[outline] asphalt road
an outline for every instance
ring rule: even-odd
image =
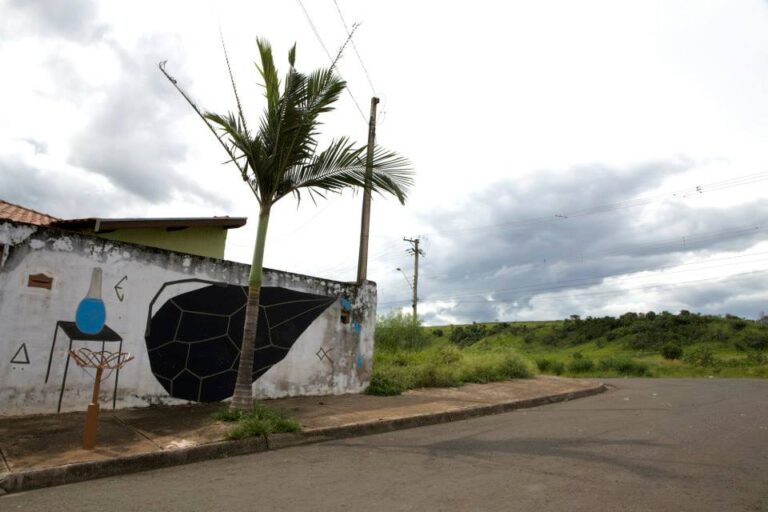
[[[0,510],[57,511],[256,511],[304,510],[405,511],[459,510],[481,511],[768,511],[768,380],[728,380],[628,379],[608,381],[615,389],[594,397],[472,420],[305,446],[39,490],[0,497]]]

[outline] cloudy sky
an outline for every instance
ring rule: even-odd
[[[555,1],[383,2],[341,0],[180,2],[176,1],[0,0],[0,198],[62,217],[195,216],[221,215],[256,216],[256,203],[207,130],[156,68],[160,60],[205,109],[224,112],[234,107],[218,36],[221,27],[248,112],[257,118],[263,105],[254,65],[256,35],[269,39],[284,70],[288,47],[296,41],[300,70],[326,66],[346,38],[346,27],[359,22],[354,41],[362,62],[349,46],[338,68],[350,88],[326,120],[326,133],[365,140],[370,96],[381,97],[377,142],[412,159],[417,182],[405,207],[390,199],[374,198],[369,278],[379,283],[380,313],[410,306],[410,287],[398,267],[410,276],[413,264],[402,237],[420,237],[425,251],[419,280],[420,312],[427,323],[561,318],[571,314],[600,315],[636,311],[680,309],[755,317],[768,308],[768,3],[763,0]],[[265,263],[268,267],[343,280],[355,279],[361,196],[349,192],[318,203],[284,200],[273,213]],[[227,258],[248,262],[256,228],[251,221],[246,228],[230,232]]]

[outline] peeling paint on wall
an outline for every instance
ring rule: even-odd
[[[108,326],[124,341],[122,351],[131,353],[137,360],[106,378],[101,399],[107,402],[114,399],[117,407],[184,402],[180,398],[221,398],[221,391],[200,393],[203,377],[189,383],[190,390],[197,384],[197,392],[178,393],[158,380],[145,332],[148,320],[178,296],[218,284],[228,289],[242,290],[248,279],[249,266],[50,229],[0,221],[0,243],[7,243],[4,265],[0,268],[0,415],[53,412],[60,401],[62,411],[81,409],[83,402],[89,400],[93,380],[79,367],[66,368],[68,342],[50,343],[59,322],[74,322],[76,309],[86,290],[94,268],[101,267],[106,291],[102,297],[108,316]],[[257,375],[254,390],[257,397],[358,393],[364,389],[370,377],[377,288],[370,281],[360,285],[265,269],[263,286],[296,296],[322,297],[316,300],[317,314],[287,338],[294,341],[263,344],[263,354],[260,357],[267,363],[253,366]],[[53,278],[51,290],[26,287],[28,275],[42,273]],[[188,344],[207,342],[198,336],[209,328],[199,324],[184,329],[199,332]],[[165,288],[162,283],[189,280],[206,281]],[[22,364],[32,354],[41,354],[43,364]],[[344,324],[340,320],[343,310],[349,314],[350,323]],[[187,348],[182,372],[189,369],[187,360],[191,351]],[[281,356],[273,360],[262,358],[268,353]],[[236,315],[228,315],[233,323],[242,322]],[[285,301],[265,302],[265,308]],[[232,355],[239,357],[239,344]],[[43,362],[49,358],[49,369]]]

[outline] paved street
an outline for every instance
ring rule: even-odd
[[[433,510],[630,511],[749,511],[768,510],[768,380],[666,379],[626,379],[608,381],[615,389],[594,397],[472,420],[287,449],[39,490],[0,497],[0,510],[56,511],[181,510],[302,510],[429,511]]]

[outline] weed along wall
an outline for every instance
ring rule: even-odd
[[[0,222],[0,416],[85,409],[93,389],[92,370],[79,367],[69,349],[87,357],[103,351],[130,353],[134,358],[118,370],[106,371],[101,387],[101,408],[140,406],[164,403],[210,402],[228,399],[233,392],[242,339],[248,265],[183,254],[18,223]],[[370,377],[376,302],[376,284],[368,282],[361,286],[273,270],[265,270],[253,375],[255,395],[260,398],[306,395],[355,393],[364,390]]]

